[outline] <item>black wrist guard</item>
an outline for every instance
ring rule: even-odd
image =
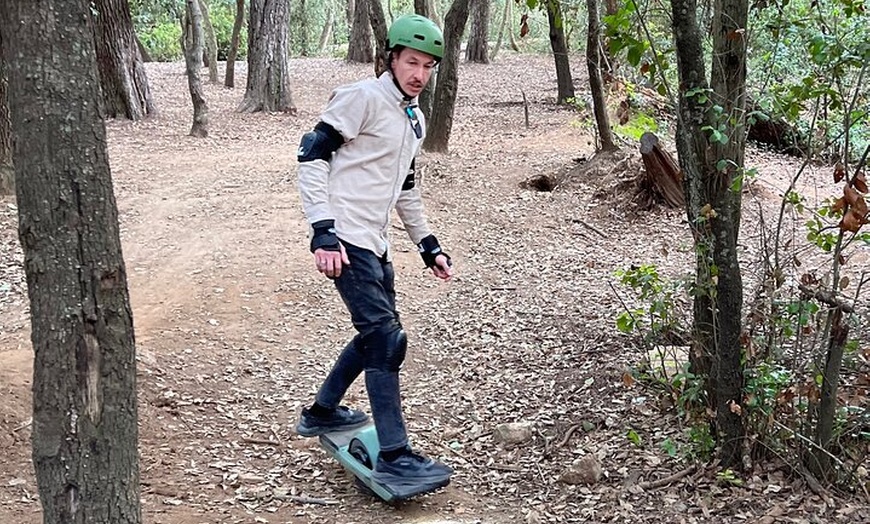
[[[438,241],[434,235],[429,235],[421,240],[417,245],[420,254],[427,268],[431,268],[436,266],[436,257],[439,255],[444,255],[447,259],[449,265],[451,265],[450,260],[450,256],[442,250]]]
[[[319,249],[323,249],[329,251],[340,251],[340,245],[334,225],[334,220],[322,220],[312,224],[314,233],[311,239],[310,249],[312,253]]]

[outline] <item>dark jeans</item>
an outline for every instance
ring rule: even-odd
[[[343,265],[341,276],[334,280],[337,289],[351,315],[351,320],[358,333],[345,347],[317,394],[316,401],[326,407],[337,407],[351,384],[364,370],[367,390],[381,450],[388,451],[402,448],[409,444],[401,409],[398,368],[388,368],[383,365],[386,355],[396,350],[384,343],[372,344],[371,340],[383,341],[384,337],[374,337],[374,333],[401,329],[395,303],[394,273],[392,263],[368,250],[344,243],[350,265]]]

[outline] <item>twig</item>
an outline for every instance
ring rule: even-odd
[[[489,468],[501,471],[517,472],[521,472],[522,468],[518,466],[513,466],[505,464],[494,463],[489,466]]]
[[[559,443],[554,448],[560,448],[566,444],[569,440],[575,431],[581,428],[583,426],[580,424],[574,424],[567,430],[565,435]]]
[[[33,420],[32,417],[29,419],[21,425],[13,429],[13,433],[20,431],[32,425]]]
[[[827,290],[810,288],[810,287],[803,284],[799,284],[799,289],[805,294],[819,301],[848,313],[854,313],[854,307],[850,304],[846,302],[834,292]]]
[[[280,446],[282,443],[265,439],[247,438],[243,438],[241,442],[252,444],[257,444],[271,446]]]
[[[326,499],[304,496],[273,494],[273,498],[284,501],[290,501],[302,504],[312,504],[323,505],[327,506],[340,504],[338,500]]]
[[[574,223],[578,223],[586,227],[597,234],[603,238],[608,238],[602,231],[580,219],[574,218],[570,220]]]
[[[639,483],[638,486],[645,490],[654,490],[668,485],[689,475],[695,471],[696,465],[692,465],[687,468],[669,476],[653,481]]]

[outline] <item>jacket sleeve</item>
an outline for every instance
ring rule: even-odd
[[[419,186],[414,181],[414,173],[409,173],[408,177],[412,182],[407,188],[403,187],[395,206],[396,210],[406,229],[412,242],[416,245],[424,238],[432,233],[425,218],[422,198]]]
[[[327,160],[317,159],[312,161],[300,162],[298,168],[298,187],[304,212],[309,224],[328,219],[334,219],[334,215],[330,207],[328,186],[329,186],[330,165]],[[326,108],[321,116],[321,121],[330,125],[343,136],[345,143],[354,139],[359,133],[364,123],[366,107],[365,103],[360,103],[364,98],[356,85],[342,86],[333,91]]]

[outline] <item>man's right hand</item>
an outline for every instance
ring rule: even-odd
[[[318,271],[329,278],[338,278],[341,274],[343,265],[349,265],[350,262],[343,245],[339,244],[340,250],[336,251],[321,248],[314,250],[315,262]]]

